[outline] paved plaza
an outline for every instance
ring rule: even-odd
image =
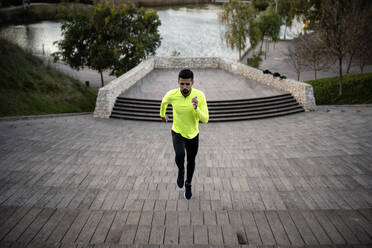
[[[200,145],[193,182],[193,198],[188,201],[183,198],[183,191],[176,187],[176,168],[170,133],[171,124],[107,119],[95,119],[92,115],[70,116],[24,120],[0,121],[0,247],[50,247],[239,247],[307,246],[342,247],[371,247],[372,240],[372,107],[322,107],[317,111],[270,119],[201,125]]]
[[[208,101],[243,99],[264,97],[285,94],[286,92],[267,86],[255,81],[242,76],[236,75],[222,69],[204,69],[192,68],[194,75],[194,87],[204,92]],[[134,85],[122,94],[120,96],[133,98],[148,99],[161,100],[167,91],[179,87],[177,81],[180,69],[154,69],[148,74]]]
[[[124,247],[147,248],[196,247],[371,247],[372,241],[372,105],[347,107],[322,106],[316,111],[262,120],[201,124],[200,129],[200,143],[192,185],[193,197],[189,201],[183,198],[184,191],[176,186],[177,170],[171,138],[171,123],[151,122],[94,118],[92,114],[25,119],[0,118],[0,247],[64,248],[69,247]],[[204,91],[208,100],[223,100],[260,97],[282,94],[282,92],[221,70],[212,69],[202,70],[195,69],[195,87]],[[178,70],[153,70],[122,95],[129,97],[159,99],[168,90],[176,87]]]

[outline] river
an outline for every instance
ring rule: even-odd
[[[192,57],[224,57],[236,60],[238,59],[238,51],[230,49],[223,41],[221,34],[226,28],[218,23],[218,14],[222,9],[221,5],[205,4],[203,5],[191,5],[180,7],[176,7],[158,8],[157,11],[162,24],[159,28],[159,32],[162,38],[161,45],[156,52],[156,56],[169,56],[176,50],[181,56]],[[53,43],[58,40],[62,39],[61,32],[61,23],[50,21],[43,21],[38,23],[21,25],[12,25],[0,30],[0,37],[11,40],[32,53],[49,55],[58,49]],[[295,24],[292,29],[287,30],[287,38],[292,39],[298,32],[295,30],[300,30],[300,24]],[[284,37],[284,27],[281,28],[281,37]]]

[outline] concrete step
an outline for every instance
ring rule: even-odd
[[[244,120],[264,118],[279,116],[300,112],[304,112],[303,108],[299,106],[292,106],[294,107],[279,109],[275,109],[271,111],[263,111],[248,113],[227,114],[219,115],[210,115],[209,122],[227,121],[230,120],[232,121],[237,120]],[[111,118],[117,118],[137,120],[161,121],[159,114],[143,113],[139,113],[124,111],[116,111],[111,114]],[[173,116],[170,114],[168,116],[171,122]]]
[[[299,106],[297,102],[293,101],[291,102],[281,104],[273,105],[252,106],[246,107],[222,108],[216,109],[212,108],[211,110],[209,107],[209,112],[210,116],[216,115],[236,113],[243,113],[263,111],[291,107],[295,106]],[[159,114],[160,108],[148,108],[140,106],[134,106],[116,105],[118,106],[114,106],[113,111],[117,112],[118,111],[136,112],[143,113],[148,113]],[[167,114],[172,114],[172,108],[167,107],[166,115]]]
[[[296,113],[305,111],[290,94],[283,94],[274,96],[249,99],[223,100],[223,101],[208,101],[209,117],[209,122],[245,120],[253,119],[266,118]],[[112,112],[111,114],[111,118],[116,118],[146,121],[161,121],[159,116],[161,100],[141,99],[128,98],[122,97],[118,97]],[[169,120],[172,121],[172,108],[169,104],[166,113],[169,116]]]

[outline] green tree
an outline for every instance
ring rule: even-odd
[[[263,11],[267,9],[266,8],[270,5],[270,0],[251,0],[251,2],[254,8],[259,11]]]
[[[350,46],[352,46],[354,37],[354,33],[349,31],[351,30],[350,23],[356,23],[350,21],[356,18],[359,19],[359,15],[357,11],[363,9],[356,6],[354,6],[363,1],[354,0],[356,1],[344,0],[323,0],[319,12],[319,20],[315,24],[315,32],[319,33],[320,38],[324,44],[329,54],[338,60],[339,74],[339,94],[341,97],[342,93],[343,67],[343,61],[350,50]]]
[[[76,12],[67,10],[64,14],[64,20],[62,24],[62,28],[63,39],[57,42],[60,51],[53,54],[55,60],[60,59],[66,62],[73,68],[80,69],[86,66],[98,71],[101,75],[102,87],[104,84],[102,72],[109,69],[111,75],[119,76],[134,67],[149,55],[154,55],[156,50],[160,45],[160,36],[158,32],[158,28],[161,23],[159,18],[155,10],[146,10],[143,8],[138,8],[133,4],[128,3],[115,5],[109,2],[101,1],[94,4],[93,8],[84,12]]]
[[[294,18],[294,14],[295,14],[293,7],[294,9],[293,1],[289,0],[281,0],[277,2],[277,13],[280,15],[282,22],[285,26],[284,36],[284,40],[286,40],[286,35],[287,27],[290,27]]]
[[[223,7],[223,11],[219,14],[219,18],[220,22],[226,25],[226,30],[224,34],[224,37],[227,44],[232,49],[238,49],[239,53],[239,61],[241,58],[241,51],[246,48],[247,39],[249,32],[249,23],[255,15],[255,11],[251,5],[243,3],[239,0],[229,0],[229,3],[224,3]]]
[[[271,37],[274,42],[278,41],[280,37],[280,33],[281,19],[278,13],[276,13],[272,7],[268,7],[265,11],[261,12],[258,18],[258,26],[262,34],[261,36],[262,38],[261,43],[260,52],[262,52],[262,46],[264,42],[264,37]]]

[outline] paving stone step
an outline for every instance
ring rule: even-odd
[[[240,106],[257,104],[262,103],[276,103],[284,101],[295,101],[295,99],[289,94],[284,94],[286,95],[282,95],[271,97],[258,98],[250,99],[229,100],[219,101],[208,101],[207,103],[209,108],[216,106],[220,107],[223,106]],[[134,99],[118,97],[116,101],[116,104],[134,105],[139,106],[137,105],[146,106],[160,106],[161,100]]]
[[[293,96],[289,93],[286,94],[276,95],[275,96],[263,97],[247,99],[243,99],[225,100],[218,100],[208,101],[208,103],[227,103],[242,102],[253,101],[264,100],[277,99]],[[123,97],[119,96],[117,99],[118,101],[135,102],[154,103],[161,103],[161,100],[147,99],[143,99],[133,98]]]
[[[234,113],[230,112],[210,113],[210,119],[217,118],[231,117],[235,117],[251,115],[257,115],[266,114],[285,111],[295,109],[303,109],[298,105],[292,105],[288,106],[280,107],[275,107],[271,109],[259,110],[261,109],[254,110],[242,111]],[[139,112],[135,112],[121,109],[117,109],[112,112],[116,114],[126,115],[141,116],[145,117],[149,116],[154,117],[159,117],[159,112],[144,112],[146,111]],[[171,117],[173,113],[168,112]]]
[[[209,113],[211,117],[215,114],[222,114],[239,113],[254,112],[268,110],[277,109],[294,106],[299,106],[297,102],[293,101],[291,102],[274,105],[269,105],[253,106],[243,107],[237,108],[239,107],[225,108],[209,108]],[[120,105],[119,104],[114,106],[113,111],[126,111],[131,112],[150,113],[159,114],[160,108],[152,108],[136,106],[132,106]],[[166,114],[171,114],[172,112],[172,108],[168,106]]]
[[[304,111],[301,107],[298,107],[284,111],[280,111],[265,113],[257,113],[249,115],[245,115],[225,116],[221,116],[217,118],[213,116],[214,117],[210,117],[209,122],[220,122],[233,121],[250,120],[268,118],[275,117],[304,112]],[[155,121],[161,121],[161,119],[156,115],[137,114],[127,113],[123,113],[113,112],[110,117],[113,118],[125,119],[132,120]],[[172,116],[169,116],[169,122],[172,122]]]
[[[275,105],[287,104],[289,103],[298,104],[294,98],[290,98],[290,99],[283,100],[279,100],[274,102],[252,103],[242,104],[220,105],[212,105],[208,103],[208,109],[211,110],[231,110],[239,108],[255,108],[268,106]],[[160,107],[160,103],[159,105],[146,105],[135,103],[122,103],[116,102],[114,107],[126,107],[138,109],[150,109],[154,110],[159,111]],[[172,105],[168,105],[168,110],[172,109]]]

